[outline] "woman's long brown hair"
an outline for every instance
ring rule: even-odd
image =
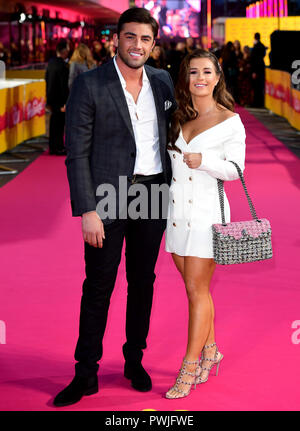
[[[79,43],[77,47],[76,47],[70,60],[69,63],[70,64],[73,62],[81,63],[82,64],[86,63],[89,69],[96,64],[96,63],[88,46],[83,43]]]
[[[234,100],[230,93],[227,90],[223,71],[216,56],[211,52],[201,49],[197,49],[185,57],[181,63],[178,81],[176,86],[175,95],[177,103],[177,108],[172,117],[170,130],[169,131],[169,143],[168,148],[172,150],[180,151],[175,144],[180,132],[180,127],[186,122],[194,119],[198,116],[198,112],[194,109],[189,88],[190,75],[189,71],[190,67],[190,63],[192,59],[201,58],[206,58],[210,59],[214,66],[215,71],[219,78],[218,84],[215,87],[213,93],[213,97],[217,104],[221,105],[234,112]]]

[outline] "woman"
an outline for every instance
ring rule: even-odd
[[[105,58],[107,54],[107,52],[106,50],[100,41],[96,40],[92,42],[92,55],[95,62],[98,66],[102,64],[103,58]]]
[[[103,56],[102,64],[106,63],[114,57],[116,53],[116,48],[114,45],[113,39],[105,42],[104,47],[106,51],[106,54],[104,58]]]
[[[153,49],[146,63],[146,64],[151,66],[155,68],[163,69],[165,68],[164,51],[162,47],[158,45],[156,45]]]
[[[243,50],[243,58],[239,60],[238,66],[239,66],[238,84],[239,102],[240,106],[251,106],[253,102],[252,76],[251,62],[250,57],[251,49],[246,45]]]
[[[82,43],[78,43],[80,44],[75,49],[71,58],[69,62],[70,66],[69,75],[69,79],[68,84],[70,90],[75,78],[81,73],[85,72],[92,68],[96,67],[96,62],[93,58],[92,54],[88,46]]]
[[[234,47],[234,49],[237,60],[238,62],[243,56],[243,54],[241,49],[241,45],[239,40],[235,40],[233,43]]]
[[[210,291],[210,284],[215,268],[213,257],[212,223],[221,223],[221,216],[217,185],[217,178],[224,180],[236,180],[238,176],[235,166],[229,160],[235,161],[244,171],[245,147],[245,131],[239,115],[234,113],[234,101],[231,95],[227,92],[223,73],[216,57],[211,53],[200,49],[185,57],[181,66],[176,92],[178,107],[173,116],[170,132],[169,154],[171,159],[173,176],[170,189],[170,198],[166,237],[166,250],[171,253],[175,264],[183,279],[187,293],[189,308],[189,323],[187,348],[180,371],[175,384],[166,394],[167,399],[188,396],[192,385],[206,382],[212,367],[219,366],[223,356],[219,351],[215,342],[214,325],[214,306]],[[230,208],[225,194],[225,220],[230,221]]]
[[[237,63],[237,59],[233,43],[230,40],[223,49],[221,54],[222,62],[222,66],[225,78],[227,88],[234,98],[236,102],[238,101],[237,86],[238,67]]]

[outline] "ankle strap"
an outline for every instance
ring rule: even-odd
[[[204,347],[205,349],[210,348],[216,346],[216,343],[211,343],[213,344],[205,345]]]
[[[184,358],[183,357],[183,362],[186,364],[192,365],[199,364],[199,360],[193,361],[188,361]]]

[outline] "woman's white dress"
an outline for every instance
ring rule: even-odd
[[[182,153],[168,149],[172,164],[172,179],[169,192],[169,204],[166,234],[166,251],[182,256],[194,256],[204,258],[213,258],[212,223],[222,223],[217,184],[217,178],[227,181],[239,178],[235,166],[229,160],[235,161],[243,172],[245,160],[245,129],[239,115],[235,115],[197,135],[187,145],[181,130],[175,145],[182,151]],[[198,169],[190,169],[183,161],[183,152],[189,152],[202,154],[202,163]],[[230,222],[230,207],[225,193],[225,221]]]

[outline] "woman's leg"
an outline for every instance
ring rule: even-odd
[[[209,338],[214,337],[214,327],[213,323],[214,311],[213,302],[209,290],[211,281],[215,268],[215,262],[211,259],[205,259],[194,257],[185,257],[184,273],[184,277],[189,303],[189,320],[188,343],[185,358],[189,360],[193,361],[199,358],[203,347]]]
[[[173,253],[172,252],[172,257],[175,265],[177,269],[180,273],[183,279],[184,279],[184,257],[182,256],[177,255]]]
[[[214,321],[215,313],[214,306],[212,298],[210,292],[209,295],[211,306],[212,314],[210,331],[207,339],[205,345],[213,344],[215,341]],[[176,267],[180,273],[184,281],[184,258],[185,257],[174,254],[172,254],[172,257]],[[212,266],[212,273],[211,277],[212,277],[215,267],[216,266]]]
[[[181,257],[173,254],[173,259],[176,266],[183,277],[186,287],[189,305],[189,319],[188,342],[185,359],[190,362],[194,362],[198,360],[205,342],[214,334],[213,320],[214,310],[212,300],[209,292],[210,282],[216,265],[212,259],[204,259],[193,257]],[[188,387],[185,383],[178,383],[174,389],[172,388],[167,392],[168,396],[173,397],[180,396],[180,390],[186,392]],[[188,364],[185,369],[187,372],[194,373],[197,367],[197,364]],[[194,377],[185,374],[180,378],[186,383],[194,381]]]

